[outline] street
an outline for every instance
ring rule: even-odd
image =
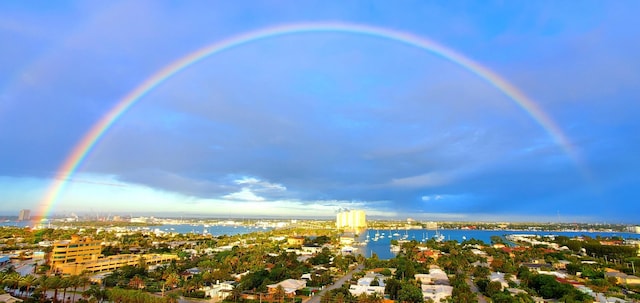
[[[306,300],[301,303],[319,303],[322,296],[326,291],[338,288],[342,286],[346,281],[350,280],[354,272],[362,270],[365,267],[362,265],[358,265],[357,267],[347,273],[333,284],[324,288],[313,296]]]
[[[467,278],[467,280],[466,281],[470,288],[472,292],[476,293],[478,299],[478,303],[487,303],[487,301],[484,295],[480,292],[478,288],[475,284],[471,279],[472,278]]]

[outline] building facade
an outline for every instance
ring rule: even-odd
[[[52,250],[49,259],[49,264],[53,270],[58,267],[64,264],[71,263],[82,262],[96,259],[101,256],[102,245],[100,241],[89,239],[91,238],[81,238],[75,234],[70,240],[55,241],[52,246]]]
[[[349,211],[341,212],[336,215],[336,228],[359,228],[366,227],[366,213],[362,210],[351,210]]]
[[[27,221],[31,219],[30,216],[30,210],[28,209],[21,209],[18,216],[18,221]]]
[[[134,266],[143,262],[147,265],[166,263],[172,260],[178,259],[178,255],[160,254],[144,254],[140,255],[128,254],[115,255],[104,257],[101,252],[102,248],[101,242],[87,237],[83,238],[75,235],[69,240],[57,241],[53,243],[51,252],[48,261],[53,273],[68,275],[78,275],[85,271],[94,273],[97,272],[112,271],[123,266],[128,265]]]

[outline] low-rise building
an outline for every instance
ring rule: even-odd
[[[306,281],[304,280],[287,279],[278,283],[274,284],[267,285],[269,295],[271,296],[276,293],[279,286],[282,287],[285,293],[285,296],[290,297],[294,297],[297,290],[300,290],[306,287]]]
[[[77,262],[69,262],[56,264],[51,268],[53,272],[65,275],[78,275],[85,271],[93,273],[102,272],[113,271],[121,267],[128,265],[133,266],[138,265],[142,260],[146,265],[166,263],[178,259],[178,255],[162,254],[146,254],[140,255],[122,254],[120,255],[116,255],[104,257],[100,256],[90,260],[85,260]]]
[[[349,292],[354,296],[358,296],[363,293],[370,295],[375,293],[380,295],[381,297],[384,296],[385,282],[384,283],[385,278],[383,275],[374,273],[368,273],[362,278],[358,279],[356,285],[350,285]],[[377,281],[377,284],[372,282]]]
[[[340,236],[339,240],[341,245],[352,245],[355,241],[355,234],[351,233],[345,233],[341,235]]]
[[[605,277],[608,277],[607,278],[611,277],[615,278],[618,284],[627,285],[640,285],[640,277],[639,277],[632,275],[628,275],[624,273],[610,268],[606,268],[605,271]]]
[[[430,299],[434,302],[441,302],[441,300],[452,296],[453,287],[448,285],[428,285],[422,284],[421,287],[422,292],[424,301],[426,301]]]
[[[419,280],[421,284],[428,285],[428,284],[449,285],[449,279],[447,275],[443,270],[436,266],[432,265],[429,270],[429,274],[415,274],[414,277],[417,281]]]
[[[505,278],[505,274],[504,273],[496,272],[491,272],[489,278],[490,281],[493,282],[497,282],[501,284],[501,289],[504,289],[509,287],[508,283]]]
[[[0,256],[0,267],[2,267],[10,264],[11,262],[11,260],[9,256]]]
[[[215,284],[210,286],[206,286],[199,289],[200,291],[204,291],[205,297],[209,297],[214,301],[221,301],[228,297],[231,293],[234,287],[235,283],[234,281],[226,281],[224,282],[218,282]]]
[[[288,245],[293,246],[302,246],[304,243],[305,238],[301,236],[290,236],[292,237],[288,237],[287,240]]]

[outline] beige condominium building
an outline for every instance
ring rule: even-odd
[[[126,265],[138,265],[142,260],[146,264],[156,264],[165,263],[178,258],[178,255],[164,254],[142,254],[138,255],[130,254],[124,254],[104,257],[101,253],[102,246],[100,241],[86,237],[82,238],[73,235],[71,240],[67,240],[57,241],[53,244],[53,248],[49,258],[49,263],[52,273],[67,275],[77,275],[83,272],[97,272],[112,271]]]
[[[364,210],[351,210],[349,211],[341,212],[336,215],[336,228],[355,228],[366,227],[366,216]]]

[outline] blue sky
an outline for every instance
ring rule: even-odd
[[[3,214],[16,214],[20,208],[40,209],[43,196],[66,157],[91,126],[128,93],[166,65],[202,47],[248,32],[280,25],[316,22],[334,22],[372,26],[431,39],[485,66],[522,91],[556,123],[582,161],[576,163],[530,115],[490,83],[466,69],[435,54],[389,39],[341,32],[300,33],[254,41],[214,55],[178,73],[142,98],[109,129],[68,182],[52,209],[53,214],[84,213],[163,213],[172,215],[330,217],[339,209],[365,209],[370,216],[443,220],[639,222],[640,99],[640,22],[635,14],[640,7],[637,1],[528,2],[422,1],[3,1],[0,5],[0,201]]]

